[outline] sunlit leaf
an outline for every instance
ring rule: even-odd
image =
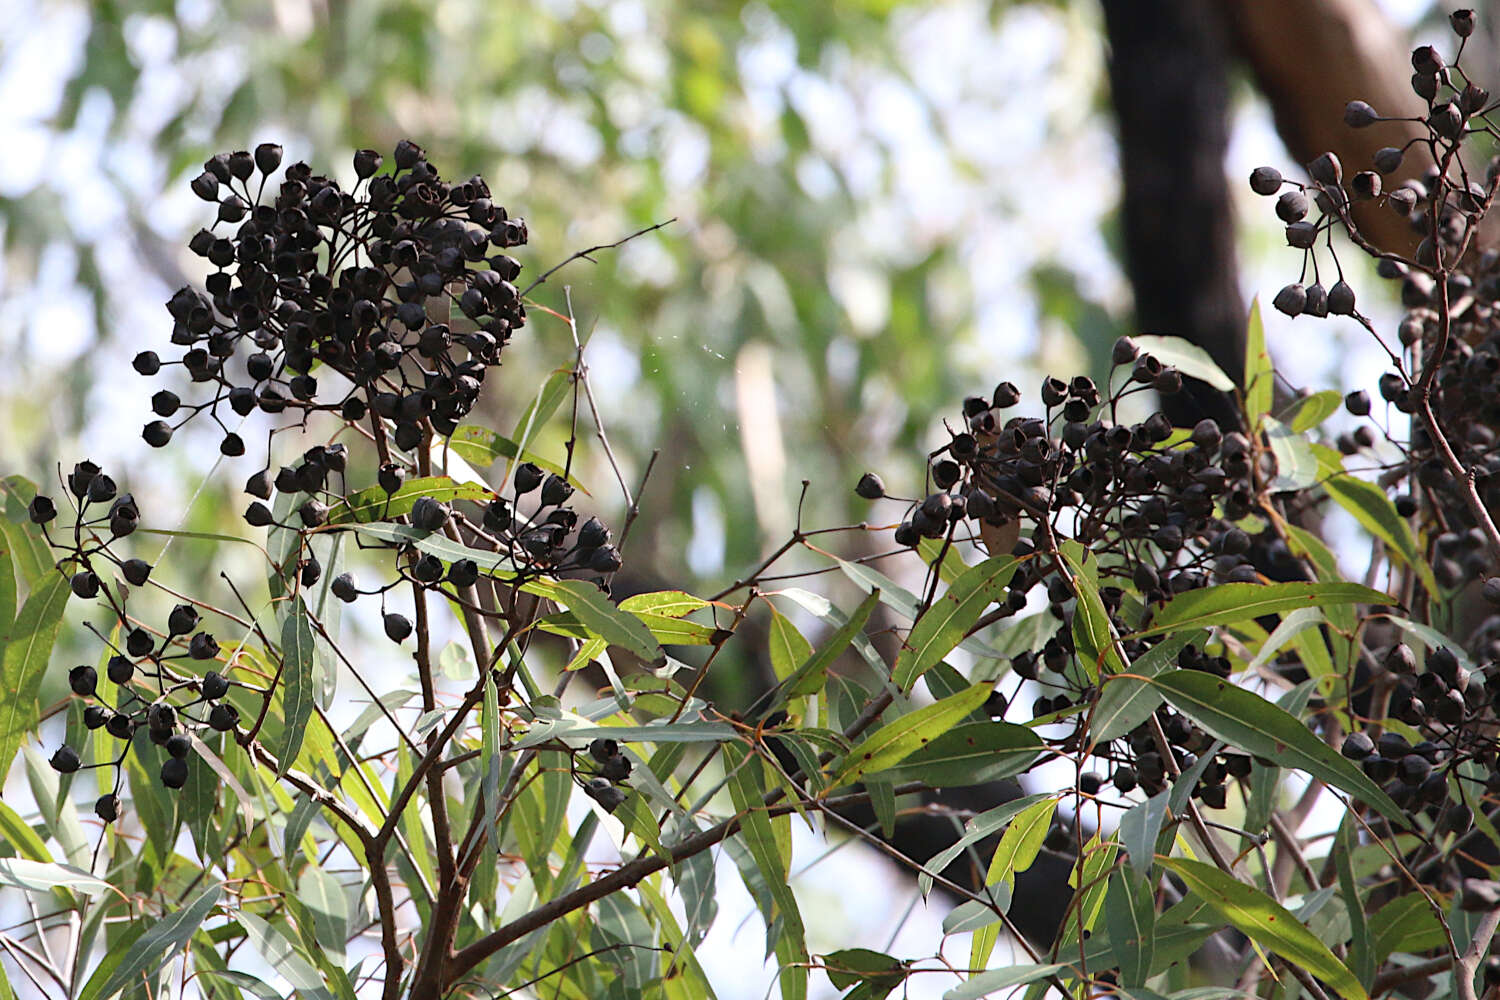
[[[1368,995],[1352,972],[1292,914],[1260,890],[1241,882],[1210,865],[1185,859],[1172,858],[1161,861],[1181,877],[1190,891],[1204,900],[1230,924],[1262,947],[1301,967],[1325,982],[1346,1000],[1367,1000]]]

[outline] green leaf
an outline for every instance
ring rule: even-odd
[[[975,973],[964,983],[943,993],[943,1000],[980,1000],[1008,988],[1032,983],[1068,970],[1069,966],[1061,964],[1023,964]]]
[[[120,953],[118,961],[112,962],[109,955],[90,978],[79,996],[79,1000],[104,1000],[139,982],[143,976],[150,980],[168,962],[185,947],[188,941],[200,928],[219,900],[221,889],[216,885],[199,894],[186,906],[163,917],[138,937],[122,939],[111,951]]]
[[[535,452],[527,450],[523,453],[514,441],[489,428],[471,424],[459,426],[449,438],[449,447],[463,459],[481,469],[491,465],[500,458],[529,462],[560,477],[564,475],[564,466],[540,457]],[[587,492],[577,480],[569,475],[568,480],[575,488]]]
[[[903,982],[909,973],[907,964],[886,954],[863,948],[855,948],[832,952],[822,957],[825,972],[835,987],[842,990],[858,984],[860,989],[846,995],[844,1000],[881,1000]]]
[[[318,944],[341,964],[343,961],[351,915],[347,896],[340,882],[316,864],[309,864],[298,878],[297,897],[311,914]]]
[[[1108,665],[1110,674],[1124,669],[1119,656],[1114,647],[1109,618],[1098,589],[1097,580],[1097,560],[1077,542],[1070,540],[1062,546],[1061,551],[1071,570],[1071,584],[1077,600],[1072,625],[1075,646],[1091,683],[1098,680],[1101,663]]]
[[[0,859],[0,884],[37,891],[42,891],[54,888],[66,888],[92,896],[113,892],[110,884],[81,869],[56,863],[15,858]]]
[[[1300,720],[1258,695],[1205,672],[1180,670],[1154,678],[1152,683],[1162,690],[1166,700],[1216,738],[1287,767],[1297,768],[1364,801],[1402,827],[1408,824],[1400,808],[1357,766],[1323,743]]]
[[[932,787],[960,787],[984,783],[1024,772],[1045,748],[1044,742],[1031,728],[997,721],[957,725],[906,757],[899,765],[879,772],[880,776],[895,783],[921,780]]]
[[[1289,425],[1294,433],[1302,434],[1314,429],[1330,416],[1339,410],[1342,404],[1342,396],[1335,390],[1325,390],[1294,400],[1279,417]]]
[[[1096,744],[1101,744],[1125,735],[1147,719],[1160,703],[1161,695],[1153,686],[1134,676],[1114,676],[1105,678],[1091,719],[1090,738]],[[1177,656],[1182,649],[1191,644],[1203,645],[1209,634],[1204,630],[1184,629],[1161,640],[1129,665],[1127,673],[1148,679],[1174,667]]]
[[[313,1000],[331,1000],[331,996],[318,970],[287,935],[277,927],[244,910],[238,910],[235,917],[247,934],[251,945],[262,958],[294,987],[296,996],[313,998]]]
[[[767,640],[772,666],[778,680],[786,680],[812,653],[812,646],[786,617],[772,607],[769,634]]]
[[[1022,797],[989,810],[968,821],[959,840],[930,858],[918,874],[919,889],[924,896],[930,892],[933,881],[931,874],[940,873],[972,845],[1004,829],[1020,813],[1053,796],[1039,793]]]
[[[1277,473],[1268,486],[1271,491],[1292,491],[1301,490],[1317,482],[1319,474],[1318,461],[1312,450],[1311,443],[1304,435],[1296,433],[1276,419],[1267,415],[1262,418],[1263,429],[1277,464]]]
[[[1137,638],[1172,632],[1188,627],[1208,627],[1233,623],[1310,606],[1356,604],[1361,603],[1394,606],[1399,603],[1389,595],[1358,584],[1293,582],[1272,584],[1228,583],[1186,592],[1172,599],[1152,617],[1150,626],[1131,637]]]
[[[1122,816],[1119,826],[1119,840],[1126,850],[1128,863],[1142,877],[1148,876],[1155,859],[1156,843],[1160,835],[1168,807],[1169,792],[1164,790],[1133,806]]]
[[[1104,914],[1111,945],[1120,967],[1121,985],[1127,987],[1143,986],[1150,974],[1154,945],[1155,904],[1149,880],[1127,878],[1123,871],[1116,871],[1109,880],[1107,896],[1104,903]]]
[[[1395,952],[1421,952],[1445,946],[1447,941],[1442,922],[1424,896],[1418,892],[1393,899],[1380,908],[1370,919],[1370,924],[1374,929],[1373,953],[1377,964],[1383,963]]]
[[[893,682],[904,691],[910,691],[919,676],[956,648],[987,607],[1003,595],[1016,566],[1016,560],[1008,555],[992,558],[966,570],[932,606],[917,619],[900,652],[892,671]]]
[[[457,500],[469,500],[483,503],[495,498],[496,494],[485,485],[477,483],[459,483],[446,476],[431,476],[404,481],[395,493],[388,494],[378,485],[350,494],[347,499],[333,505],[329,510],[328,523],[336,525],[357,522],[388,521],[409,513],[418,498],[426,496],[442,502]]]
[[[865,598],[846,622],[832,635],[787,678],[783,686],[783,698],[795,698],[813,694],[821,690],[829,668],[850,645],[856,636],[860,635],[879,601],[880,593],[878,588]],[[785,703],[783,699],[778,699],[777,705]]]
[[[0,658],[3,658],[4,648],[16,616],[18,596],[18,588],[11,550],[12,546],[6,535],[0,532]]]
[[[1419,548],[1408,521],[1400,516],[1384,490],[1376,484],[1343,471],[1341,456],[1330,450],[1329,463],[1333,463],[1334,471],[1325,478],[1322,485],[1332,499],[1374,536],[1384,542],[1388,549],[1423,576],[1424,582],[1434,593],[1437,587],[1431,577],[1431,571]]]
[[[0,780],[8,772],[23,742],[31,737],[39,721],[37,700],[53,646],[57,637],[63,612],[71,593],[67,579],[61,573],[53,573],[38,581],[25,601],[4,644],[3,659],[0,663],[0,681],[6,694],[0,709]]]
[[[1266,345],[1263,325],[1257,296],[1252,302],[1246,329],[1245,382],[1244,404],[1248,427],[1254,432],[1259,430],[1261,418],[1269,413],[1273,401],[1274,371]]]
[[[33,861],[50,863],[53,859],[44,842],[13,808],[0,800],[0,835],[20,857]]]
[[[1358,843],[1357,817],[1347,812],[1340,826],[1332,852],[1339,880],[1339,892],[1345,907],[1351,930],[1349,954],[1349,964],[1361,983],[1368,988],[1373,984],[1376,968],[1373,946],[1373,938],[1364,910],[1364,902],[1359,892],[1351,861],[1352,853]]]
[[[687,614],[709,606],[710,602],[680,590],[651,592],[633,595],[620,601],[619,607],[623,610],[642,615],[653,615],[674,618],[680,618]]]
[[[1302,632],[1322,625],[1326,619],[1320,608],[1313,607],[1297,608],[1285,616],[1264,642],[1245,670],[1252,675],[1272,660],[1280,650]]]
[[[273,744],[279,776],[292,766],[300,751],[313,710],[315,645],[313,634],[301,596],[291,598],[291,609],[284,622],[281,637],[283,665],[280,682],[285,724],[279,737]]]
[[[748,849],[770,898],[772,910],[766,914],[768,926],[779,920],[783,929],[775,947],[782,962],[781,982],[783,996],[800,993],[805,993],[806,968],[792,966],[792,961],[806,962],[805,932],[799,909],[789,883],[787,863],[783,856],[772,821],[766,812],[761,798],[766,788],[753,776],[761,773],[761,763],[738,744],[726,744],[724,751],[729,772],[728,786],[734,806],[740,817],[740,838]]]
[[[1181,877],[1190,891],[1204,900],[1229,923],[1261,946],[1322,980],[1347,1000],[1368,1000],[1368,995],[1352,972],[1292,914],[1258,889],[1240,882],[1210,865],[1185,859],[1168,858],[1161,861]]]
[[[573,371],[564,367],[553,372],[539,390],[537,395],[520,417],[510,439],[515,443],[518,453],[526,452],[535,434],[567,397],[573,384]]]
[[[1182,374],[1199,379],[1224,392],[1232,392],[1238,387],[1220,368],[1203,348],[1179,337],[1154,335],[1139,335],[1131,337],[1143,352],[1151,354],[1164,365],[1177,368]]]
[[[938,738],[959,720],[985,702],[994,685],[986,683],[974,686],[963,692],[899,717],[875,732],[863,742],[849,751],[844,764],[830,783],[830,788],[859,780],[864,774],[890,768]]]
[[[1049,796],[1025,809],[1007,828],[995,850],[988,868],[985,882],[988,887],[1002,882],[1013,887],[1015,876],[1028,870],[1040,852],[1057,805],[1056,797]]]
[[[648,664],[660,664],[665,662],[665,654],[660,645],[640,619],[611,603],[606,595],[592,582],[581,580],[564,580],[555,582],[550,598],[569,609],[593,633],[610,644],[620,646]]]

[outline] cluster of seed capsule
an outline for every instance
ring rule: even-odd
[[[1149,390],[1165,396],[1181,390],[1182,374],[1123,337],[1111,351],[1118,386],[1107,397],[1088,376],[1045,379],[1041,388],[1043,417],[1004,416],[1021,402],[1020,389],[1002,382],[990,397],[965,400],[964,425],[935,456],[929,471],[936,491],[910,505],[894,537],[899,545],[914,546],[922,539],[1016,537],[1010,554],[1026,557],[1014,571],[1002,612],[1019,613],[1040,588],[1059,627],[1038,649],[1012,658],[1011,675],[1043,692],[1030,705],[1030,717],[1071,723],[1073,731],[1053,741],[1070,753],[1087,744],[1085,708],[1099,693],[1078,662],[1071,625],[1077,601],[1054,552],[1063,539],[1075,539],[1097,556],[1101,603],[1122,636],[1135,631],[1125,614],[1128,599],[1152,606],[1181,593],[1217,583],[1252,583],[1299,576],[1303,568],[1282,539],[1246,519],[1259,510],[1276,470],[1273,457],[1238,430],[1223,431],[1212,418],[1181,431],[1160,411],[1135,424],[1111,420],[1124,397]],[[1085,774],[1079,788],[1092,795],[1109,781],[1120,791],[1158,791],[1185,771],[1196,775],[1193,795],[1211,807],[1224,806],[1226,777],[1248,775],[1252,759],[1229,750],[1194,770],[1213,740],[1185,717],[1166,707],[1122,739],[1093,748],[1103,770]],[[1229,675],[1229,660],[1188,647],[1178,656],[1178,666]],[[997,719],[1015,713],[1012,696],[995,692],[986,710]],[[871,500],[887,495],[879,477],[867,474],[855,490]],[[1124,651],[1133,659],[1147,652],[1156,640],[1131,640]],[[1023,525],[1031,537],[1017,537]]]
[[[577,511],[567,505],[575,491],[565,478],[524,462],[515,469],[511,499],[498,496],[484,504],[443,502],[429,496],[417,496],[405,518],[423,536],[441,532],[451,526],[466,545],[484,551],[484,565],[471,556],[447,561],[414,545],[393,544],[398,553],[395,578],[365,590],[352,572],[341,573],[330,583],[330,591],[340,600],[350,604],[363,595],[383,595],[405,582],[449,591],[453,597],[499,569],[514,580],[540,575],[581,574],[608,592],[610,576],[623,566],[620,552],[611,542],[611,530],[595,515],[580,521]],[[303,532],[325,525],[329,508],[314,499],[298,507],[298,522],[284,526]],[[412,620],[397,611],[383,611],[383,627],[388,639],[400,643],[412,634]],[[296,570],[303,586],[312,586],[321,576],[321,569],[308,546],[303,546]],[[251,524],[278,525],[268,506],[255,500],[245,515]],[[390,497],[400,488],[399,467],[387,466],[380,471],[380,488]],[[290,480],[297,478],[296,469],[283,468],[277,477]],[[536,493],[528,513],[522,513],[522,501]]]
[[[1432,520],[1432,535],[1439,540],[1430,554],[1438,584],[1452,589],[1496,570],[1460,494],[1467,489],[1419,418],[1425,382],[1429,405],[1450,449],[1465,470],[1473,470],[1475,487],[1485,507],[1500,510],[1500,251],[1477,248],[1476,237],[1500,184],[1500,157],[1492,158],[1482,178],[1469,172],[1460,154],[1475,134],[1497,135],[1488,116],[1499,107],[1485,88],[1469,79],[1461,64],[1464,42],[1475,28],[1472,10],[1453,12],[1449,22],[1461,45],[1451,66],[1432,45],[1413,50],[1411,86],[1428,108],[1421,118],[1387,118],[1365,101],[1349,101],[1343,119],[1352,128],[1367,128],[1383,122],[1417,123],[1420,132],[1401,146],[1378,149],[1370,167],[1346,179],[1339,157],[1327,152],[1307,165],[1310,183],[1291,181],[1273,167],[1258,167],[1249,178],[1253,191],[1276,198],[1275,211],[1286,227],[1287,244],[1303,251],[1303,275],[1276,293],[1274,307],[1290,316],[1349,315],[1370,326],[1356,310],[1354,291],[1343,279],[1332,235],[1342,229],[1362,249],[1376,257],[1379,275],[1398,284],[1405,312],[1396,330],[1403,362],[1379,377],[1378,395],[1394,412],[1414,417],[1408,441],[1391,443],[1404,452],[1407,490],[1396,498],[1398,512],[1409,518],[1423,508],[1444,511],[1442,522]],[[1350,207],[1361,202],[1382,204],[1406,219],[1420,240],[1411,256],[1382,251],[1363,238]],[[1415,152],[1427,163],[1424,172],[1387,189],[1384,184]],[[1349,454],[1374,443],[1374,432],[1363,428],[1339,439],[1340,449]],[[1320,250],[1337,271],[1337,281],[1325,290],[1319,271]],[[1349,410],[1359,416],[1370,414],[1369,396],[1362,393]]]
[[[238,710],[225,699],[233,684],[217,667],[222,655],[219,642],[203,628],[198,608],[184,602],[172,608],[162,629],[151,629],[126,611],[131,588],[145,586],[154,567],[139,558],[120,559],[111,546],[136,531],[141,513],[132,495],[119,493],[116,483],[93,462],[79,462],[65,479],[76,513],[70,532],[58,531],[58,509],[55,500],[41,493],[31,500],[28,514],[60,556],[58,570],[67,574],[74,597],[98,601],[116,620],[118,640],[100,635],[109,650],[104,672],[117,693],[112,705],[99,692],[99,672],[93,665],[78,665],[68,672],[70,691],[88,702],[81,716],[89,731],[101,729],[124,744],[118,757],[85,765],[77,748],[64,744],[49,758],[53,769],[69,775],[85,767],[112,767],[117,772],[113,790],[96,801],[95,814],[108,823],[119,817],[124,762],[132,746],[158,774],[164,787],[179,789],[187,783],[194,733],[207,730],[232,733],[239,724]],[[143,728],[149,740],[134,739]]]
[[[381,174],[382,156],[363,149],[352,160],[357,181],[351,192],[300,162],[287,167],[278,186],[269,180],[281,165],[282,147],[272,144],[212,157],[191,184],[195,193],[218,206],[215,227],[197,232],[188,245],[216,269],[205,281],[206,294],[185,286],[167,304],[174,321],[172,342],[185,350],[178,362],[166,362],[151,350],[137,355],[133,367],[146,376],[180,363],[193,382],[212,386],[210,398],[187,405],[169,388],[156,393],[151,402],[157,417],[142,434],[152,446],[163,447],[182,424],[205,412],[222,428],[221,452],[242,455],[246,444],[221,416],[223,406],[236,413],[330,410],[354,422],[372,412],[393,425],[389,440],[401,452],[418,448],[431,432],[450,435],[476,402],[488,368],[498,364],[502,347],[527,318],[515,281],[522,265],[504,251],[527,243],[527,225],[494,203],[482,177],[446,183],[416,144],[404,140],[394,149],[394,172]],[[335,391],[326,384],[336,374],[342,384]],[[234,358],[248,344],[242,367]]]

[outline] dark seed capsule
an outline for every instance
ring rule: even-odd
[[[160,771],[160,779],[163,786],[172,789],[180,789],[185,785],[188,777],[188,766],[186,761],[175,756],[171,756],[163,764]]]

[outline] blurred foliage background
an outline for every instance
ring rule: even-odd
[[[1108,125],[1102,118],[1097,13],[1088,5],[573,2],[186,0],[180,3],[32,3],[6,26],[0,88],[25,161],[0,168],[6,273],[0,295],[0,409],[8,470],[50,479],[58,457],[107,454],[137,461],[148,393],[126,362],[168,330],[161,304],[176,285],[202,277],[182,243],[211,217],[185,186],[209,154],[275,140],[319,170],[348,175],[351,150],[415,138],[449,177],[483,172],[501,204],[528,219],[533,240],[523,258],[533,276],[572,252],[672,218],[666,229],[566,269],[536,299],[561,312],[569,284],[604,415],[632,482],[660,447],[634,546],[636,571],[709,590],[788,534],[803,478],[811,480],[804,522],[823,526],[864,517],[851,485],[870,466],[913,493],[939,417],[1003,377],[1028,384],[1051,362],[1076,363],[1114,337],[1126,297],[1098,226],[1114,198]],[[567,329],[537,314],[485,406],[496,427],[508,427],[546,373],[569,358]],[[619,502],[586,442],[584,479],[603,505]],[[205,440],[203,465],[158,488],[191,496],[215,454]],[[563,422],[548,445],[560,455]]]

